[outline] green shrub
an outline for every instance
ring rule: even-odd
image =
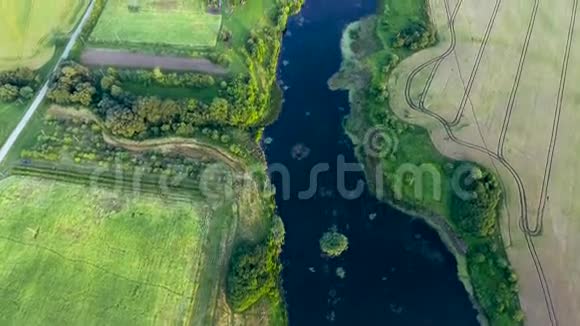
[[[348,238],[344,235],[335,231],[331,231],[324,233],[319,242],[320,243],[320,247],[323,253],[330,257],[337,257],[341,255],[341,254],[348,249]]]
[[[404,28],[393,38],[392,43],[393,48],[405,48],[414,51],[418,50],[423,49],[432,45],[436,42],[436,36],[435,29],[430,24],[426,25],[422,23],[414,22],[410,23]]]
[[[466,256],[469,275],[475,291],[475,296],[493,325],[520,325],[523,319],[517,294],[517,277],[511,268],[505,251],[503,247],[498,225],[498,208],[502,195],[501,188],[493,174],[478,167],[474,166],[458,180],[463,189],[461,197],[458,193],[453,194],[452,203],[452,221],[468,245],[468,252]]]
[[[8,103],[13,102],[19,99],[24,100],[28,100],[32,98],[35,90],[39,82],[36,72],[26,68],[19,68],[14,70],[8,71],[0,72],[0,102],[4,102]]]
[[[279,258],[284,239],[284,229],[282,221],[279,217],[274,217],[273,223],[270,234],[265,241],[256,245],[248,244],[243,244],[238,246],[233,254],[227,280],[227,298],[232,309],[237,312],[243,312],[249,308],[264,296],[271,296],[276,297],[279,293],[279,277],[282,267]]]
[[[497,208],[501,198],[501,189],[497,181],[493,175],[489,173],[484,173],[478,168],[473,167],[471,171],[462,177],[458,182],[462,187],[461,191],[465,196],[454,195],[452,204],[454,209],[453,210],[452,218],[455,224],[464,232],[475,237],[483,237],[493,235],[497,230]]]

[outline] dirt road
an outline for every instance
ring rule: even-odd
[[[228,71],[220,66],[213,63],[207,59],[203,58],[186,58],[170,56],[162,56],[118,50],[92,48],[94,49],[87,49],[81,56],[81,63],[90,66],[110,66],[128,68],[154,68],[158,67],[165,70],[176,71],[192,71],[213,74],[224,74]]]

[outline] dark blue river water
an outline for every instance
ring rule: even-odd
[[[276,123],[267,129],[266,136],[274,141],[265,147],[270,166],[285,166],[290,174],[290,199],[284,199],[282,177],[276,172],[271,177],[277,188],[277,205],[287,230],[286,241],[282,257],[284,265],[283,278],[291,325],[476,325],[476,314],[458,277],[454,257],[448,252],[436,233],[423,222],[412,218],[378,201],[366,191],[360,198],[352,200],[344,198],[337,193],[337,157],[342,154],[347,162],[356,162],[351,144],[340,123],[348,112],[347,92],[330,92],[327,86],[327,79],[338,70],[341,60],[339,44],[343,29],[347,24],[375,11],[375,2],[370,0],[307,0],[301,14],[292,18],[284,39],[278,80],[286,87],[282,114]],[[351,240],[349,250],[339,258],[329,259],[321,256],[318,240],[333,224]],[[297,198],[298,192],[309,189],[311,168],[319,163],[329,163],[330,171],[319,175],[316,196],[304,201]],[[351,188],[365,177],[360,173],[348,173],[345,180]],[[340,267],[345,271],[342,279],[336,271]]]

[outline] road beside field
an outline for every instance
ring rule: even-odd
[[[58,68],[61,62],[68,57],[85,24],[89,18],[94,7],[95,1],[92,0],[88,7],[80,22],[72,34],[62,55],[44,84],[37,94],[35,98],[22,119],[11,134],[0,150],[0,163],[2,163],[20,135],[42,102],[48,91],[48,88],[50,77]]]

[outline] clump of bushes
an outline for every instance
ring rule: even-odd
[[[207,59],[214,63],[222,66],[227,67],[229,66],[231,62],[231,58],[227,55],[227,53],[220,51],[213,51],[215,52],[211,52],[206,55]]]
[[[519,304],[518,293],[517,277],[515,273],[508,262],[507,257],[499,239],[494,238],[494,240],[477,242],[471,242],[467,256],[468,269],[475,292],[476,299],[484,309],[490,321],[490,325],[522,325],[524,317]]]
[[[468,269],[477,300],[484,309],[492,325],[522,325],[524,316],[519,305],[517,277],[510,265],[502,241],[498,225],[498,211],[502,196],[501,188],[494,175],[476,166],[472,166],[459,180],[460,191],[455,191],[452,200],[452,221],[468,245],[468,251],[466,256]]]
[[[215,84],[215,80],[211,75],[194,73],[165,73],[159,67],[152,70],[118,70],[120,71],[109,70],[108,75],[116,75],[117,79],[122,82],[131,82],[140,83],[144,85],[156,85],[164,87],[175,87],[198,88],[205,88],[213,86]]]
[[[222,30],[220,31],[219,38],[222,42],[230,42],[233,36],[233,32],[225,27],[222,27]]]
[[[33,70],[26,68],[19,68],[14,70],[8,71],[0,72],[0,102],[10,103],[19,100],[27,100],[32,98],[36,89],[39,84],[39,79]]]
[[[97,92],[95,85],[94,87],[95,80],[91,74],[89,69],[80,65],[68,65],[64,66],[56,73],[55,82],[47,96],[49,100],[61,105],[79,105],[88,106],[93,103],[94,97]]]
[[[389,97],[388,84],[390,73],[399,62],[399,57],[394,54],[387,54],[384,58],[379,71],[372,76],[370,91],[370,96],[378,102],[383,102],[387,101]]]
[[[423,49],[432,45],[436,42],[436,34],[435,29],[431,25],[427,25],[423,23],[417,22],[411,22],[404,28],[393,38],[392,43],[393,48],[403,48],[414,51],[418,50]]]
[[[283,223],[279,217],[274,217],[270,234],[266,240],[261,243],[252,245],[244,244],[238,246],[233,254],[227,280],[227,295],[228,301],[232,309],[237,312],[242,312],[246,310],[262,298],[268,296],[276,298],[279,294],[279,277],[282,267],[279,258],[284,240],[285,233]]]
[[[501,189],[498,182],[493,175],[489,173],[485,173],[479,168],[474,166],[469,173],[465,174],[460,182],[461,190],[464,194],[455,194],[453,198],[454,213],[453,216],[455,223],[463,232],[472,236],[479,237],[492,236],[497,230],[497,208],[501,198]]]
[[[348,249],[348,238],[344,235],[340,233],[335,230],[331,230],[323,234],[323,235],[319,241],[320,247],[322,252],[329,257],[337,257],[339,256]]]

